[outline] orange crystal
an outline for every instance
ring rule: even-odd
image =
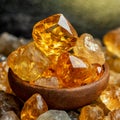
[[[33,38],[36,44],[41,51],[45,53],[45,55],[46,55],[53,59],[57,59],[58,56],[64,51],[68,51],[75,45],[77,34],[75,30],[72,26],[62,14],[58,14],[51,16],[39,22],[34,26],[32,36],[33,34]]]
[[[38,116],[47,111],[48,111],[48,107],[46,103],[40,94],[37,93],[33,95],[25,102],[21,112],[21,120],[35,120],[39,117]]]
[[[117,28],[117,29],[110,31],[107,33],[105,35],[103,39],[104,41],[104,45],[105,43],[107,50],[108,48],[108,51],[117,56],[120,57],[120,28]]]
[[[11,53],[8,57],[8,63],[9,67],[13,70],[15,74],[19,76],[22,80],[31,81],[38,79],[49,64],[50,62],[48,58],[35,46],[34,42],[30,42],[30,43],[24,46],[20,47],[15,51]]]

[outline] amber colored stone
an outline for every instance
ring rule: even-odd
[[[45,53],[45,55],[49,56],[51,58],[56,60],[57,57],[64,51],[68,51],[75,45],[77,34],[75,30],[65,17],[61,14],[56,14],[54,15],[49,17],[35,24],[35,27],[34,25],[32,35],[35,42],[38,47],[41,51]]]
[[[12,52],[8,57],[8,64],[9,66],[17,76],[19,76],[22,80],[31,81],[38,79],[42,73],[46,68],[49,64],[50,62],[48,58],[35,46],[34,42],[30,42],[30,43],[24,46],[19,47],[16,51]]]
[[[120,109],[120,87],[114,85],[110,85],[106,88],[105,92],[104,90],[100,96],[101,101],[103,102],[110,111],[117,109]]]
[[[91,64],[98,64],[103,65],[105,62],[105,57],[103,52],[100,46],[94,39],[90,34],[85,33],[83,34],[77,39],[76,44],[74,47],[73,52],[74,50],[74,53],[76,56],[85,58],[90,61],[88,62]]]
[[[0,90],[2,90],[8,93],[12,93],[12,91],[9,84],[8,79],[8,67],[9,69],[7,62],[5,61],[1,62],[0,63]]]
[[[75,87],[91,83],[92,82],[98,80],[101,75],[102,75],[103,71],[102,67],[98,65],[92,65],[91,67],[86,59],[82,59],[81,57],[81,59],[75,56],[71,55],[67,53],[63,53],[58,59],[58,62],[56,68],[56,73],[57,77],[59,80],[60,87]]]
[[[48,110],[48,107],[46,103],[40,94],[37,93],[33,95],[25,102],[21,112],[21,120],[36,120],[38,117],[40,115]]]
[[[120,57],[117,56],[113,54],[107,50],[103,51],[105,52],[106,61],[108,64],[111,70],[115,71],[116,72],[120,73]]]
[[[103,111],[99,106],[95,105],[89,105],[84,107],[83,107],[80,114],[79,119],[80,120],[103,120],[104,116],[104,112]]]
[[[105,34],[103,39],[104,43],[105,44],[107,49],[108,49],[108,51],[117,56],[120,57],[120,28],[119,28],[112,30]]]

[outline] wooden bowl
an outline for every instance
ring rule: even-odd
[[[12,89],[15,94],[20,98],[25,101],[31,96],[35,93],[39,93],[41,94],[48,105],[49,108],[52,109],[60,109],[67,110],[79,108],[79,107],[90,103],[96,99],[98,98],[98,97],[101,93],[106,87],[108,82],[109,76],[109,68],[107,64],[105,64],[103,65],[104,69],[104,72],[100,79],[90,84],[74,88],[55,89],[51,88],[43,87],[34,85],[30,85],[29,83],[22,80],[17,76],[15,75],[11,69],[9,69],[8,76],[9,82]]]

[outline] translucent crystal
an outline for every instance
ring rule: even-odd
[[[116,55],[111,53],[107,50],[105,50],[106,61],[108,64],[111,70],[115,71],[116,72],[120,72],[120,57],[116,56]]]
[[[104,43],[105,44],[107,49],[108,49],[108,51],[117,56],[120,57],[120,28],[119,28],[112,30],[105,34],[104,39],[103,37]]]
[[[40,94],[37,93],[33,95],[25,102],[21,112],[21,120],[36,120],[38,116],[42,114],[48,110],[48,108],[46,103]]]
[[[31,81],[38,79],[42,73],[46,68],[49,64],[50,62],[48,58],[35,46],[34,42],[30,42],[30,43],[24,46],[19,47],[16,51],[12,52],[8,57],[8,64],[9,66],[15,74],[21,78],[22,80]]]
[[[0,90],[2,90],[6,92],[11,93],[12,91],[9,84],[8,79],[8,67],[9,69],[7,62],[5,61],[1,62],[0,63]]]
[[[36,119],[38,120],[71,120],[67,113],[65,111],[59,110],[50,110],[46,112],[41,115]]]
[[[89,105],[84,107],[83,107],[80,114],[79,119],[80,120],[103,120],[104,116],[104,112],[103,111],[99,106],[95,105]]]
[[[112,110],[119,109],[120,107],[120,88],[117,86],[114,85],[110,85],[106,88],[105,92],[104,90],[100,96],[101,101],[105,104],[108,109],[112,111]]]
[[[57,14],[52,16],[51,16],[39,22],[34,26],[32,36],[33,34],[33,38],[36,44],[41,51],[45,53],[45,55],[49,56],[51,58],[56,60],[57,56],[58,56],[64,51],[68,51],[75,45],[77,34],[75,30],[72,26],[62,14]]]
[[[75,56],[71,55],[67,53],[63,53],[58,59],[58,61],[56,69],[56,73],[57,77],[59,80],[59,82],[60,86],[65,87],[74,87],[82,85],[88,84],[99,79],[100,76],[102,75],[103,71],[102,67],[98,65],[96,65],[90,66],[89,63],[86,59],[81,59]]]
[[[80,38],[77,39],[76,44],[76,46],[75,44],[73,51],[74,49],[74,54],[79,57],[82,58],[80,57],[88,59],[90,64],[98,64],[103,65],[105,63],[105,59],[103,51],[102,51],[100,46],[98,44],[93,38],[90,34],[85,33],[81,35]]]
[[[111,120],[120,120],[120,109],[115,109],[117,110],[114,110],[110,112],[109,112],[108,116],[110,119]]]

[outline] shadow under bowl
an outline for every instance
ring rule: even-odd
[[[60,109],[67,110],[76,109],[82,106],[90,103],[96,99],[98,98],[101,93],[106,87],[108,83],[109,75],[109,68],[107,64],[103,64],[104,72],[100,79],[94,82],[87,85],[82,86],[74,88],[68,88],[58,89],[50,88],[39,86],[29,84],[29,83],[22,80],[17,76],[15,75],[11,69],[9,69],[8,75],[8,79],[11,87],[13,91],[16,95],[17,96],[21,99],[25,101],[35,93],[37,93],[41,94],[50,109]]]

